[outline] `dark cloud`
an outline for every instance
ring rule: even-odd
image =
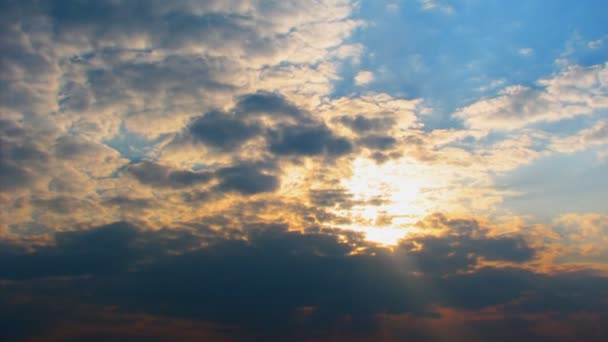
[[[170,56],[156,62],[135,61],[126,63],[119,60],[111,64],[112,68],[90,68],[87,73],[87,83],[91,89],[97,105],[110,104],[129,99],[134,92],[138,93],[138,96],[161,97],[168,95],[177,95],[181,98],[190,97],[197,99],[201,96],[200,91],[204,89],[205,93],[231,91],[233,87],[218,80],[220,76],[217,71],[225,62],[218,61],[212,57]],[[61,105],[73,105],[72,101],[83,102],[89,101],[83,91],[79,86],[64,87],[65,95],[68,102]],[[115,58],[120,58],[120,52],[111,50],[103,50],[95,55],[88,56],[88,58],[98,58],[104,60]],[[129,88],[129,93],[123,90]],[[83,63],[79,61],[75,63]]]
[[[374,131],[379,131],[377,132],[385,131],[389,129],[395,124],[395,120],[389,117],[379,118],[368,118],[362,115],[357,115],[353,116],[341,116],[338,121],[349,128],[358,133],[366,133]]]
[[[0,277],[6,279],[23,279],[56,276],[70,276],[118,272],[122,270],[126,270],[132,257],[132,251],[129,247],[137,233],[135,228],[127,224],[111,224],[100,229],[54,234],[55,245],[38,249],[35,253],[10,253],[2,252],[0,259],[1,268]]]
[[[453,237],[443,238],[423,238],[404,242],[404,247],[409,249],[409,259],[416,264],[420,272],[443,273],[451,273],[465,271],[478,264],[480,258],[493,261],[503,261],[522,262],[529,261],[535,256],[535,252],[522,239],[510,237],[496,238],[489,238],[485,237],[473,238],[466,236]]]
[[[67,196],[55,196],[48,199],[38,199],[36,198],[32,199],[32,204],[34,204],[38,209],[42,209],[57,213],[59,214],[68,215],[77,211],[78,209],[86,207],[93,208],[94,206],[91,202],[81,199],[73,197]]]
[[[381,164],[386,162],[392,159],[397,159],[403,156],[400,152],[397,152],[383,153],[379,151],[374,151],[370,156],[370,158],[377,162],[375,163]]]
[[[20,280],[35,288],[53,282],[55,306],[64,305],[61,300],[76,299],[98,305],[117,305],[122,313],[145,312],[152,315],[208,321],[223,325],[235,324],[254,336],[325,336],[338,327],[345,333],[372,334],[380,329],[378,314],[395,315],[408,313],[421,319],[444,319],[436,308],[445,307],[466,311],[502,306],[505,315],[547,312],[544,307],[566,315],[582,312],[606,313],[605,301],[608,296],[606,279],[583,273],[550,275],[512,268],[483,268],[461,273],[477,262],[477,258],[464,255],[464,251],[489,259],[519,262],[530,260],[533,254],[523,241],[513,238],[474,238],[467,233],[450,237],[418,239],[423,252],[412,250],[408,239],[394,251],[376,247],[345,231],[311,228],[303,232],[290,232],[285,225],[251,225],[227,235],[228,230],[212,230],[203,225],[154,231],[141,230],[127,223],[118,223],[87,231],[56,233],[54,245],[29,252],[18,247],[5,246],[0,254],[0,279]],[[53,278],[73,276],[58,283]],[[523,335],[532,336],[533,330],[522,330]],[[603,328],[596,327],[596,332],[606,334]],[[468,231],[478,229],[469,223]],[[1,287],[10,290],[10,282]],[[42,321],[56,318],[42,316]]]
[[[228,152],[235,151],[248,141],[257,137],[263,137],[266,141],[270,152],[278,156],[314,156],[325,155],[333,157],[337,157],[350,153],[353,148],[352,144],[348,139],[335,135],[325,124],[317,122],[307,113],[285,99],[282,94],[260,91],[256,93],[240,96],[235,107],[228,113],[217,111],[212,111],[194,119],[190,124],[185,136],[212,147]],[[263,122],[259,117],[265,115],[271,117],[275,123]]]
[[[0,188],[3,191],[10,191],[23,188],[33,183],[40,173],[46,169],[49,156],[40,146],[28,141],[27,137],[20,136],[21,139],[10,140],[0,137]],[[8,129],[10,134],[15,135],[22,132],[18,127],[9,127],[6,123],[3,128]]]
[[[269,148],[271,152],[277,155],[290,155],[313,156],[321,155],[325,154],[329,156],[336,157],[348,154],[352,151],[352,145],[350,141],[343,137],[335,136],[325,125],[318,125],[316,126],[282,126],[275,130],[272,130],[269,134]]]
[[[277,93],[258,91],[257,93],[244,95],[238,98],[237,104],[235,110],[240,116],[246,116],[267,115],[277,117],[291,117],[300,120],[307,120],[307,115],[295,105],[291,103],[283,96]]]
[[[309,191],[310,198],[313,205],[323,207],[333,207],[335,206],[343,208],[348,208],[352,207],[354,203],[353,194],[344,189],[317,189]]]
[[[384,150],[391,149],[396,145],[397,141],[396,139],[390,136],[378,135],[368,135],[361,139],[360,142],[362,145],[371,149]]]
[[[138,198],[126,196],[115,196],[104,199],[101,203],[107,206],[116,206],[122,208],[127,208],[131,210],[140,210],[153,207],[155,203],[153,200],[144,198]]]
[[[216,148],[227,151],[232,151],[238,148],[245,142],[251,139],[262,132],[261,127],[256,123],[247,123],[235,117],[231,114],[223,113],[217,111],[213,111],[194,119],[189,126],[189,133],[195,140]]]
[[[30,184],[34,181],[36,177],[34,173],[28,169],[19,165],[13,161],[10,160],[0,159],[0,187],[5,191],[10,191],[21,188],[25,187]]]
[[[224,192],[235,191],[245,195],[249,195],[266,192],[273,192],[279,187],[279,178],[267,172],[265,167],[263,166],[247,164],[233,166],[219,169],[215,174],[219,178],[220,182],[216,189]]]
[[[147,161],[135,164],[131,165],[125,170],[131,174],[139,181],[144,184],[160,187],[168,187],[177,188],[194,186],[198,184],[203,184],[208,182],[213,178],[213,174],[209,172],[203,171],[198,172],[185,170],[176,170],[169,167]]]
[[[198,191],[183,194],[188,202],[205,200],[214,196],[213,192],[237,192],[244,195],[251,195],[259,193],[275,191],[279,185],[279,177],[275,175],[277,166],[271,163],[240,163],[210,171],[198,171],[180,170],[148,161],[130,165],[126,170],[139,181],[144,184],[156,187],[185,188],[208,183],[216,179],[218,184],[208,191]]]
[[[255,31],[247,30],[245,26],[248,20],[244,17],[221,12],[222,6],[212,3],[204,2],[197,5],[189,1],[176,1],[169,4],[137,0],[126,3],[94,0],[69,2],[59,1],[37,2],[37,11],[45,13],[55,21],[55,39],[64,43],[69,42],[70,34],[74,32],[80,32],[97,41],[115,41],[122,47],[129,47],[123,38],[134,38],[141,34],[150,41],[153,48],[161,48],[178,49],[203,40],[206,45],[221,47],[219,43],[223,41],[228,45],[234,45],[239,41],[259,41]],[[259,45],[251,44],[251,53],[255,53]],[[136,17],[131,13],[138,13]]]
[[[7,160],[9,159],[18,162],[28,163],[29,162],[40,162],[45,163],[48,159],[48,154],[39,146],[30,142],[13,142],[5,140],[0,140],[0,158]]]
[[[353,194],[344,189],[339,188],[337,189],[314,189],[310,190],[309,194],[311,202],[314,206],[321,207],[336,207],[342,209],[349,209],[357,205],[379,206],[387,203],[387,201],[380,196],[366,200],[355,200]]]
[[[18,124],[10,120],[6,120],[0,119],[0,133],[1,131],[3,137],[8,138],[19,137],[24,135],[24,131],[22,127]]]
[[[76,136],[62,136],[56,140],[54,147],[55,156],[60,159],[76,159],[80,157],[89,157],[94,158],[99,156],[104,152],[111,151],[107,147],[91,142]]]
[[[73,111],[77,112],[81,111],[85,111],[89,109],[92,104],[93,100],[89,93],[87,88],[84,85],[71,81],[64,84],[60,91],[59,105],[62,110]]]

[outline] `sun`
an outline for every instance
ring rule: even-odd
[[[342,182],[342,186],[352,193],[355,204],[347,210],[340,210],[340,214],[348,216],[353,224],[341,226],[341,228],[364,232],[367,240],[385,245],[395,245],[402,238],[412,231],[414,223],[429,213],[430,205],[428,197],[424,190],[432,185],[432,180],[428,173],[415,161],[403,158],[378,164],[372,160],[364,158],[359,158],[353,161],[352,170],[352,176]]]

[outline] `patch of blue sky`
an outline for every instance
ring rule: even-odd
[[[433,113],[424,117],[427,129],[454,127],[461,127],[461,122],[451,119],[451,114],[457,109],[485,96],[492,96],[506,86],[516,84],[534,86],[538,79],[549,77],[563,67],[563,63],[594,65],[608,60],[608,32],[603,14],[608,12],[608,2],[602,1],[511,1],[467,0],[448,2],[453,11],[424,10],[418,1],[391,2],[364,0],[357,15],[371,24],[359,30],[352,36],[352,41],[363,44],[365,51],[358,65],[345,65],[341,71],[343,79],[335,84],[333,97],[370,91],[383,92],[406,98],[423,98],[426,104],[433,108]],[[363,86],[355,84],[354,78],[359,70],[368,70],[374,73],[374,81]]]
[[[105,144],[111,147],[120,153],[122,157],[129,159],[132,162],[139,162],[151,152],[157,145],[157,144],[165,139],[167,135],[162,135],[154,139],[149,139],[144,136],[128,130],[122,125],[119,133],[110,139],[103,142]]]
[[[576,134],[582,130],[591,128],[601,120],[606,120],[608,117],[608,111],[604,110],[596,110],[594,115],[581,115],[559,121],[547,122],[541,122],[534,125],[534,128],[555,135],[563,137]]]
[[[576,153],[565,153],[555,154],[541,159],[507,174],[497,176],[495,180],[498,188],[518,192],[522,195],[506,197],[502,207],[520,215],[531,215],[539,219],[549,219],[567,213],[608,213],[608,176],[608,160],[598,157],[598,153],[605,147],[595,147]]]

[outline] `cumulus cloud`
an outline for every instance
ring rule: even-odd
[[[372,72],[368,71],[361,71],[356,74],[354,78],[355,84],[360,86],[368,84],[374,81],[374,75]]]
[[[339,156],[344,155],[352,151],[352,145],[347,139],[340,137],[334,136],[328,128],[322,125],[316,125],[307,127],[297,126],[283,126],[270,132],[270,151],[278,155],[295,155],[312,156],[325,154],[331,156]]]
[[[603,145],[608,144],[608,121],[599,120],[595,125],[590,128],[584,129],[571,136],[559,138],[554,138],[552,142],[552,148],[559,152],[571,153],[585,149],[595,145]]]
[[[532,87],[519,85],[515,86],[510,86],[502,90],[497,97],[480,100],[457,111],[453,116],[461,120],[470,128],[483,130],[506,131],[517,129],[539,122],[553,122],[571,118],[582,115],[589,115],[608,106],[608,96],[606,89],[608,70],[606,65],[597,65],[588,67],[574,66],[568,67],[552,77],[538,81],[536,86]]]
[[[232,3],[177,1],[170,4],[138,1],[125,3],[98,1],[68,3],[58,2],[9,2],[3,5],[0,65],[1,111],[0,183],[4,205],[0,225],[5,233],[27,231],[32,224],[62,230],[71,225],[101,223],[120,218],[159,222],[173,220],[186,211],[169,208],[189,202],[219,197],[271,193],[280,188],[280,166],[260,166],[276,151],[276,158],[325,156],[331,158],[345,155],[353,149],[350,140],[336,133],[311,111],[331,90],[331,81],[337,78],[335,71],[342,59],[357,59],[363,47],[342,44],[362,22],[350,18],[355,6],[349,0],[283,2],[275,4],[242,1]],[[60,204],[79,202],[96,204],[79,206],[78,215],[59,215]],[[320,138],[321,147],[308,146],[305,137]]]
[[[261,127],[254,123],[249,124],[238,119],[229,114],[218,112],[210,112],[193,120],[189,127],[189,132],[193,139],[214,147],[227,151],[235,150],[243,143],[261,133]]]

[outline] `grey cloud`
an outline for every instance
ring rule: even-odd
[[[10,120],[8,120],[0,119],[0,132],[2,132],[2,136],[8,138],[8,139],[16,137],[20,137],[24,135],[26,133],[25,132],[21,126]]]
[[[374,151],[370,156],[376,163],[381,164],[386,162],[391,159],[396,159],[401,157],[403,155],[399,152],[383,153],[378,151]]]
[[[32,171],[19,165],[13,161],[9,160],[0,159],[0,188],[4,191],[9,191],[25,187],[32,183],[36,176]]]
[[[5,277],[10,274],[9,278],[16,279],[26,279],[34,277],[42,277],[66,275],[79,275],[115,272],[126,269],[132,259],[130,246],[137,234],[135,227],[127,224],[111,224],[99,229],[87,231],[63,233],[56,233],[54,237],[55,241],[55,247],[44,247],[33,253],[21,252],[13,254],[2,252],[0,258],[2,273],[1,277]]]
[[[213,174],[209,172],[197,172],[185,170],[177,170],[148,161],[145,161],[140,163],[131,165],[126,170],[135,177],[139,181],[144,184],[160,187],[169,187],[176,188],[193,186],[199,184],[203,184],[208,182],[213,178]]]
[[[385,131],[391,128],[395,124],[395,120],[389,117],[381,118],[369,118],[359,114],[354,116],[341,116],[338,121],[349,128],[358,133],[365,133],[373,131]]]
[[[11,140],[7,140],[0,136],[0,188],[4,191],[8,191],[26,187],[31,184],[45,168],[50,156],[40,147],[35,144],[28,142],[26,137],[20,136],[21,139]],[[20,133],[20,130],[16,129],[11,131],[15,134]]]
[[[279,185],[279,177],[275,175],[276,165],[265,163],[237,163],[228,167],[223,167],[209,171],[193,171],[176,169],[148,161],[130,165],[126,170],[141,183],[157,187],[180,188],[192,187],[197,185],[209,183],[215,179],[218,183],[211,188],[209,192],[184,193],[184,198],[189,201],[198,201],[205,200],[213,196],[213,192],[237,192],[244,195],[251,195],[259,193],[275,191]]]
[[[246,142],[262,132],[261,127],[255,123],[246,123],[230,114],[214,111],[194,119],[189,126],[189,134],[197,141],[225,151],[232,151],[236,149]]]
[[[436,238],[423,238],[404,242],[403,247],[410,249],[410,260],[416,264],[420,271],[435,273],[453,273],[461,271],[465,271],[478,264],[480,258],[492,261],[509,261],[519,263],[529,261],[535,256],[535,252],[523,239],[516,237],[490,238],[486,237],[474,238],[463,236],[458,237]],[[416,250],[420,244],[422,249]]]
[[[349,209],[356,205],[379,206],[387,203],[387,201],[380,196],[366,200],[355,200],[353,194],[345,189],[339,188],[334,189],[313,189],[309,191],[310,200],[312,204],[318,207],[337,207],[343,209]]]
[[[121,208],[127,208],[132,210],[134,209],[139,210],[149,208],[155,204],[153,200],[144,198],[140,198],[125,196],[113,196],[115,197],[110,197],[103,200],[102,203],[107,206],[117,206]]]
[[[225,92],[233,90],[233,86],[221,81],[220,68],[226,68],[226,62],[218,58],[198,56],[169,56],[159,61],[151,62],[134,60],[129,62],[118,61],[111,63],[111,67],[103,69],[91,67],[87,72],[87,80],[93,92],[97,104],[108,104],[128,99],[129,95],[123,91],[129,88],[129,93],[138,92],[138,96],[145,96],[156,97],[169,95],[169,102],[171,95],[183,97],[189,96],[195,99],[201,96],[201,90],[208,92]],[[71,96],[84,92],[78,86],[64,89]],[[105,59],[112,56],[111,51],[98,53],[98,58]],[[147,52],[141,52],[143,56]]]
[[[313,205],[323,207],[330,207],[337,206],[343,208],[349,208],[353,206],[354,202],[353,195],[344,189],[319,189],[317,190],[310,190],[309,196]]]
[[[352,152],[353,148],[352,144],[348,139],[336,135],[323,123],[318,122],[308,113],[288,101],[280,94],[260,91],[256,93],[244,95],[238,98],[236,106],[229,112],[212,111],[192,120],[187,130],[176,142],[180,144],[184,136],[220,150],[230,152],[235,151],[248,141],[257,137],[265,138],[269,152],[278,156],[315,156],[324,155],[332,157],[338,157]],[[274,119],[274,124],[260,120],[260,115],[266,115]],[[288,123],[284,119],[291,119]]]
[[[235,191],[245,195],[249,195],[266,192],[273,192],[279,187],[279,181],[278,177],[264,172],[266,168],[255,165],[242,164],[219,169],[215,172],[220,181],[217,189],[224,192],[231,191]]]
[[[74,136],[62,136],[57,139],[54,146],[55,156],[60,159],[69,160],[77,159],[82,157],[94,159],[102,155],[111,151],[109,148],[103,145],[92,142],[80,137]]]
[[[325,154],[334,157],[338,157],[352,152],[352,144],[345,138],[336,136],[324,125],[316,126],[283,126],[269,133],[269,143],[271,152],[278,155],[290,155],[313,156],[321,155]]]
[[[41,209],[48,210],[60,214],[67,215],[71,213],[74,213],[77,209],[85,207],[93,207],[93,204],[91,202],[77,198],[68,196],[56,196],[51,198],[45,199],[38,199],[36,198],[32,200],[32,204]]]
[[[72,81],[68,81],[68,82],[64,84],[60,90],[58,103],[61,110],[74,111],[85,111],[89,109],[92,104],[93,99],[86,86]]]
[[[546,312],[543,307],[563,313],[590,312],[607,313],[600,299],[608,297],[606,279],[588,274],[540,274],[514,268],[485,268],[466,273],[460,272],[470,260],[461,256],[465,248],[483,254],[497,246],[484,238],[478,240],[468,235],[443,238],[429,238],[424,242],[429,251],[422,254],[409,251],[407,243],[393,251],[372,246],[357,236],[344,231],[310,228],[302,232],[291,232],[286,225],[249,225],[226,236],[225,231],[209,229],[203,224],[148,232],[126,223],[116,223],[87,231],[56,233],[54,246],[40,247],[32,253],[16,247],[5,246],[0,253],[0,279],[20,279],[20,290],[27,291],[26,283],[36,292],[37,287],[53,284],[55,305],[75,299],[101,305],[117,305],[119,312],[143,312],[153,315],[205,320],[222,324],[235,324],[258,336],[323,336],[337,327],[351,333],[372,333],[378,330],[378,314],[410,314],[416,317],[442,317],[435,307],[474,310],[502,305],[510,314]],[[513,250],[493,257],[518,262],[528,258],[512,258],[522,248],[508,241],[503,248]],[[45,277],[90,275],[88,278],[68,278],[56,284]],[[303,307],[310,308],[308,320],[301,321],[297,313]],[[4,293],[15,290],[9,283],[0,283]],[[470,222],[466,229],[478,231]],[[605,333],[603,328],[596,328],[595,333]],[[52,321],[53,317],[47,316],[40,319]],[[436,264],[448,264],[440,267],[428,267]],[[523,330],[527,337],[533,331]],[[344,317],[351,317],[346,325]],[[579,292],[584,283],[585,292]]]
[[[283,116],[295,118],[301,120],[307,120],[306,114],[296,106],[288,101],[285,97],[277,93],[259,91],[256,93],[244,95],[238,98],[237,104],[235,110],[237,113],[243,116],[247,116],[265,114],[272,116],[279,117]]]
[[[380,135],[368,135],[361,139],[360,142],[363,146],[373,149],[381,150],[385,150],[393,148],[396,145],[397,141],[396,139],[390,136]]]

